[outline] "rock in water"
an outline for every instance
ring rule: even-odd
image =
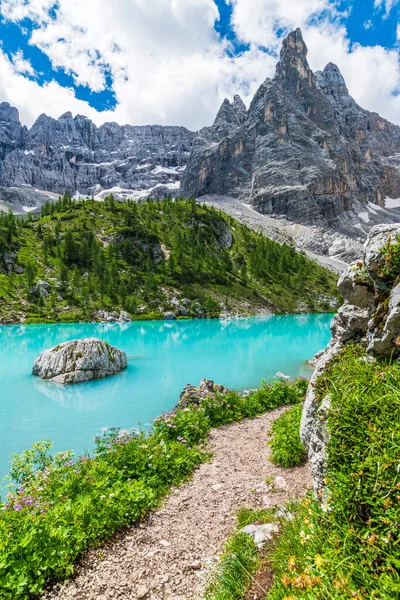
[[[127,358],[125,353],[103,341],[95,338],[86,338],[78,340],[72,340],[43,351],[36,359],[33,366],[32,373],[42,378],[61,384],[69,384],[107,377],[123,370],[127,367]]]

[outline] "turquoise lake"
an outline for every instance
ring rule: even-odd
[[[9,471],[9,456],[28,448],[34,441],[49,439],[54,442],[54,452],[73,448],[78,453],[91,449],[93,437],[104,427],[119,426],[127,429],[140,424],[145,427],[159,414],[172,408],[178,401],[180,392],[187,383],[198,384],[202,378],[208,378],[236,390],[258,387],[262,378],[272,377],[279,371],[292,377],[311,375],[312,371],[305,361],[329,342],[332,314],[256,317],[229,321],[209,320],[135,322],[128,324],[80,324],[0,326],[0,479]],[[42,350],[68,340],[91,336],[99,337],[125,351],[128,357],[128,370],[107,379],[64,387],[42,380],[30,374],[34,360]]]

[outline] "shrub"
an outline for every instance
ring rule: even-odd
[[[302,410],[302,405],[297,405],[289,410],[275,421],[272,426],[272,437],[269,443],[271,450],[271,461],[285,468],[298,466],[304,463],[307,459],[307,455],[304,447],[300,439],[300,425]]]

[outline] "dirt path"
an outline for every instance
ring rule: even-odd
[[[234,529],[236,524],[234,513],[239,506],[258,507],[268,507],[282,504],[292,498],[301,496],[310,486],[310,476],[307,466],[295,469],[280,469],[268,461],[266,439],[271,423],[286,409],[279,409],[252,420],[244,421],[213,430],[209,445],[214,454],[213,460],[198,469],[191,480],[172,492],[162,507],[148,518],[130,529],[99,550],[91,552],[85,559],[75,580],[58,586],[43,596],[48,600],[118,600],[135,600],[141,598],[148,600],[189,600],[200,597],[226,539]],[[271,492],[265,483],[266,477],[284,477],[279,491]]]

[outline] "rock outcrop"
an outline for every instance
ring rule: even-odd
[[[329,63],[322,72],[312,73],[307,61],[307,48],[298,28],[284,40],[275,77],[264,82],[258,90],[246,114],[238,99],[232,104],[225,100],[212,127],[203,129],[195,141],[181,184],[182,195],[199,197],[208,194],[235,196],[248,203],[261,213],[285,217],[293,222],[330,228],[355,237],[363,236],[374,223],[399,221],[399,215],[383,210],[385,197],[400,198],[400,127],[390,123],[376,114],[363,109],[349,95],[344,79],[336,65]]]
[[[400,356],[400,285],[398,281],[400,270],[383,250],[400,243],[400,225],[380,225],[373,228],[367,238],[362,259],[351,265],[339,280],[338,287],[344,298],[344,302],[337,312],[331,328],[332,339],[323,353],[318,353],[314,372],[309,385],[304,406],[301,425],[301,438],[308,452],[314,485],[317,492],[321,494],[325,485],[324,480],[326,469],[326,448],[328,440],[328,433],[326,425],[329,414],[329,396],[319,403],[315,388],[315,383],[329,362],[340,350],[345,343],[359,343],[365,347],[372,360],[376,357],[391,357],[395,359]]]
[[[196,405],[200,404],[201,400],[207,398],[215,398],[216,394],[224,395],[230,392],[229,389],[220,384],[215,384],[214,381],[206,379],[202,379],[198,387],[188,384],[184,388],[180,395],[178,407],[185,407],[189,405]]]
[[[21,125],[17,110],[6,103],[0,103],[0,199],[9,204],[20,213],[64,193],[77,194],[102,198],[112,191],[117,199],[128,197],[144,197],[149,194],[160,199],[178,190],[181,174],[185,167],[195,134],[183,127],[167,126],[135,126],[106,123],[99,127],[86,117],[79,115],[73,117],[69,111],[56,120],[42,114],[29,130]]]
[[[43,351],[34,362],[32,373],[43,379],[50,380],[59,384],[69,384],[78,383],[90,380],[104,378],[124,370],[127,366],[127,358],[125,353],[101,340],[94,338],[86,338],[78,340],[73,340]]]

